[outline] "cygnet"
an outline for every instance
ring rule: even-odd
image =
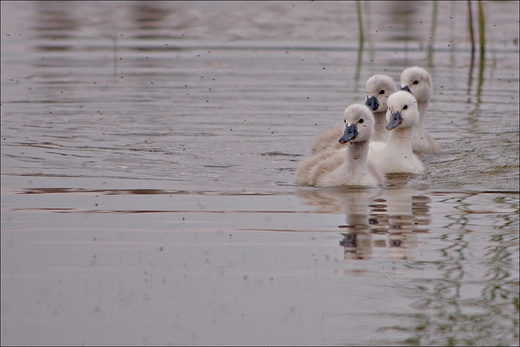
[[[370,158],[383,173],[405,173],[422,174],[424,171],[424,166],[412,150],[412,145],[414,133],[414,128],[417,124],[420,117],[415,97],[411,93],[404,91],[398,91],[388,98],[387,124],[386,129],[390,131],[389,139],[383,149],[377,151],[371,150]]]
[[[424,121],[431,96],[433,92],[431,77],[429,73],[425,69],[416,66],[405,69],[401,75],[401,90],[405,90],[411,93],[415,98],[417,100],[419,113],[420,116],[414,132],[413,147],[413,151],[417,153],[423,152],[428,153],[437,152],[437,147],[436,143],[432,137],[424,128]]]
[[[384,75],[375,75],[368,79],[365,85],[366,89],[366,99],[365,104],[369,107],[373,114],[375,122],[373,135],[371,141],[377,141],[386,142],[388,138],[388,132],[385,128],[386,124],[386,120],[387,100],[390,95],[396,91],[396,83],[391,77]],[[331,147],[337,149],[341,148],[341,144],[336,140],[343,134],[344,127],[341,125],[328,129],[318,134],[313,144],[312,153],[315,154],[326,149]]]
[[[342,145],[341,149],[328,148],[305,159],[299,164],[296,173],[296,184],[324,187],[333,186],[375,186],[384,184],[385,178],[375,165],[366,161],[369,147],[369,140],[373,133],[374,119],[372,113],[366,105],[355,104],[346,108],[344,115],[344,130],[337,141]]]
[[[375,75],[368,79],[366,83],[366,89],[367,97],[365,103],[370,109],[373,114],[375,122],[374,127],[374,132],[370,141],[387,142],[390,133],[385,128],[387,123],[386,116],[386,112],[388,108],[387,103],[388,97],[397,91],[395,81],[390,76],[378,74],[380,75]]]

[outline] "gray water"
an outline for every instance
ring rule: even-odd
[[[360,2],[364,39],[360,45],[356,2],[102,2],[1,2],[1,190],[1,344],[228,344],[517,345],[519,341],[519,96],[518,1],[484,1],[485,49],[479,47],[477,2],[472,2],[476,49],[472,58],[466,2]],[[294,183],[295,166],[309,153],[315,134],[341,122],[344,108],[350,104],[364,101],[364,82],[373,74],[384,73],[399,81],[400,72],[412,64],[426,67],[432,76],[435,90],[424,125],[440,145],[440,152],[422,156],[427,172],[419,176],[392,176],[381,189],[322,189],[297,187]]]

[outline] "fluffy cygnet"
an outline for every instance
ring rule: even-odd
[[[374,75],[366,81],[366,90],[367,96],[365,104],[369,107],[373,114],[375,122],[374,127],[374,132],[370,141],[387,142],[390,133],[385,128],[387,123],[386,116],[386,112],[388,108],[387,103],[389,96],[396,92],[396,83],[392,78],[386,75]]]
[[[417,124],[420,117],[415,97],[411,93],[404,91],[399,91],[388,97],[388,106],[387,117],[388,123],[386,127],[390,132],[389,140],[383,148],[377,151],[371,150],[370,158],[383,173],[406,173],[421,174],[425,171],[422,163],[412,151],[412,145],[414,133],[414,128]]]
[[[346,108],[344,113],[345,123],[343,132],[337,140],[343,147],[340,149],[329,148],[321,152],[315,154],[303,160],[299,165],[296,172],[296,180],[297,184],[325,187],[330,186],[374,186],[384,184],[385,180],[384,175],[378,170],[376,166],[367,161],[367,157],[369,146],[369,140],[373,132],[374,118],[367,106],[359,104],[355,104]]]
[[[424,152],[429,153],[437,151],[437,145],[432,137],[423,127],[424,121],[431,96],[433,92],[431,77],[429,73],[425,69],[418,67],[411,67],[404,70],[401,75],[401,90],[405,90],[411,93],[415,98],[417,100],[419,113],[420,116],[414,132],[413,147],[413,152]]]
[[[387,100],[390,95],[396,91],[396,84],[394,80],[388,76],[384,75],[375,75],[368,79],[365,86],[367,96],[365,104],[369,107],[373,114],[375,122],[373,135],[371,141],[377,141],[386,142],[388,138],[388,132],[385,128],[387,123],[386,120]],[[343,133],[344,127],[340,125],[333,128],[328,129],[318,134],[313,144],[313,155],[330,147],[337,149],[341,148],[341,144],[337,140]]]

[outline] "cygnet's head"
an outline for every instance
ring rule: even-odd
[[[411,93],[416,99],[420,103],[424,103],[429,101],[433,91],[431,77],[429,73],[424,69],[420,67],[411,67],[404,70],[401,75],[401,90],[405,90]]]
[[[389,123],[387,124],[386,129],[391,131],[397,127],[401,129],[412,127],[416,125],[419,119],[419,115],[416,98],[412,94],[406,91],[398,91],[391,95],[388,100],[388,110],[386,116]]]
[[[375,75],[367,80],[366,85],[366,89],[367,97],[365,103],[373,112],[384,112],[388,109],[387,104],[388,97],[396,91],[396,84],[394,80],[390,77],[385,75]]]
[[[371,111],[367,106],[360,104],[354,104],[348,107],[347,107],[344,113],[344,122],[345,124],[344,133],[338,141],[343,144],[349,142],[357,142],[368,141],[372,135],[374,124],[374,118]]]

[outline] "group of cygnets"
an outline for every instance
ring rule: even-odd
[[[366,83],[366,100],[364,104],[351,104],[344,112],[344,124],[324,131],[317,136],[313,144],[312,155],[304,159],[298,166],[296,173],[296,184],[322,187],[335,186],[376,186],[386,184],[385,174],[402,173],[422,174],[425,167],[415,153],[431,153],[437,150],[436,143],[423,126],[425,116],[433,89],[430,74],[422,67],[410,67],[403,71],[400,78],[401,88],[397,90],[395,81],[387,75],[373,75]]]

